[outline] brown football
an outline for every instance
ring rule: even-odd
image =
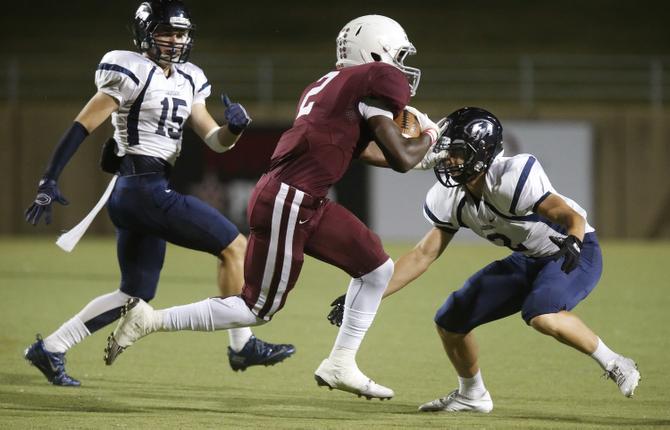
[[[407,138],[411,138],[418,137],[421,133],[420,125],[417,116],[405,109],[398,116],[394,118],[394,121],[400,129],[403,136]]]

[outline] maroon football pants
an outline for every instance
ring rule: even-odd
[[[390,258],[383,249],[380,238],[344,207],[325,198],[319,199],[281,182],[265,174],[254,188],[248,207],[248,218],[251,231],[245,258],[245,283],[242,296],[249,307],[259,318],[270,320],[273,314],[283,307],[287,297],[297,280],[306,254],[340,268],[356,279],[376,269]]]

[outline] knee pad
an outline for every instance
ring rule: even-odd
[[[389,258],[388,260],[376,269],[369,273],[361,277],[362,282],[367,283],[375,285],[383,285],[385,289],[393,274],[394,270],[394,262]]]

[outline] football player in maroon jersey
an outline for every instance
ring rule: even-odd
[[[405,58],[416,52],[402,27],[391,19],[376,14],[357,18],[345,25],[337,38],[337,67],[308,86],[301,96],[292,128],[282,135],[273,154],[270,167],[254,188],[248,207],[248,217],[251,230],[245,263],[245,285],[241,297],[213,298],[193,304],[157,311],[139,299],[131,299],[126,307],[126,314],[109,340],[106,353],[113,358],[139,338],[153,331],[170,331],[187,329],[204,331],[261,324],[270,320],[283,306],[299,275],[305,253],[342,269],[352,277],[347,293],[343,322],[331,353],[315,371],[317,384],[372,398],[388,399],[394,395],[393,390],[375,383],[357,368],[355,355],[366,332],[373,321],[383,293],[393,272],[393,262],[384,251],[379,237],[344,207],[326,198],[327,192],[346,172],[353,158],[405,172],[415,167],[432,168],[441,157],[431,150],[441,129],[422,112],[409,108],[417,115],[422,133],[416,138],[405,138],[392,119],[405,109],[419,82],[420,70],[403,65]]]

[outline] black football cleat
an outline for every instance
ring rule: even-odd
[[[232,348],[228,347],[228,355],[231,368],[235,371],[244,371],[248,366],[261,365],[268,366],[276,364],[284,360],[294,354],[296,349],[292,344],[273,344],[265,342],[252,335],[240,352],[235,352]]]
[[[79,381],[71,377],[66,373],[65,366],[65,353],[56,353],[47,351],[44,347],[44,343],[39,333],[36,337],[36,341],[25,350],[24,357],[30,364],[38,368],[44,375],[51,384],[59,386],[77,387],[81,385]]]

